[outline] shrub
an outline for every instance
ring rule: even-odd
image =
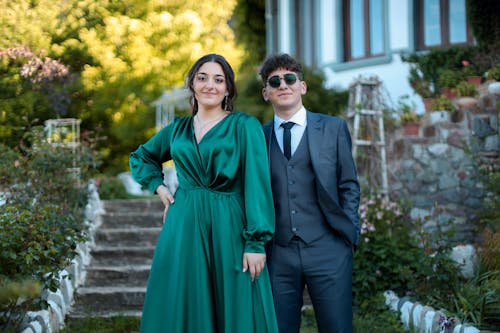
[[[463,79],[461,72],[455,70],[449,69],[445,69],[440,73],[438,81],[440,87],[446,87],[453,88],[457,86]]]
[[[457,96],[461,97],[465,97],[468,96],[472,97],[476,96],[477,92],[476,85],[469,83],[465,81],[463,81],[458,84],[454,90],[457,94]]]
[[[496,81],[500,81],[500,63],[496,65],[488,70],[488,79]]]
[[[369,300],[378,294],[390,289],[400,294],[406,294],[417,287],[417,281],[415,277],[421,271],[423,256],[423,251],[418,245],[415,238],[411,234],[412,226],[402,203],[398,201],[391,202],[380,195],[363,197],[360,205],[361,227],[361,240],[358,248],[355,253],[354,262],[353,288],[354,294],[354,305],[361,313],[365,312],[370,305]]]
[[[432,100],[431,106],[432,110],[439,111],[445,111],[452,112],[456,110],[456,108],[452,101],[444,95],[440,95],[440,96]]]
[[[87,200],[86,189],[77,185],[81,182],[66,168],[74,166],[75,159],[70,150],[57,149],[36,138],[32,147],[20,146],[16,150],[0,145],[0,179],[2,183],[0,190],[3,194],[4,204],[0,206],[0,280],[0,289],[5,300],[0,303],[0,326],[6,330],[14,330],[23,318],[26,311],[44,308],[48,305],[39,291],[46,289],[54,291],[59,287],[61,277],[59,272],[69,264],[76,254],[76,247],[78,243],[85,240],[86,232],[82,209]],[[81,171],[84,175],[87,169],[82,165]],[[36,133],[33,138],[40,137]]]

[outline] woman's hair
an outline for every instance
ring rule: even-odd
[[[198,102],[194,96],[193,83],[195,76],[199,70],[202,65],[208,62],[213,62],[217,63],[221,66],[225,77],[228,96],[224,99],[222,103],[222,109],[229,111],[233,111],[233,103],[236,98],[237,94],[236,87],[234,79],[234,73],[232,68],[223,56],[216,54],[207,54],[196,61],[189,71],[186,80],[186,87],[191,93],[190,102],[194,116],[198,111]]]
[[[270,73],[278,69],[283,69],[288,70],[297,74],[299,79],[303,81],[303,72],[302,65],[298,61],[287,54],[283,53],[279,54],[272,54],[266,59],[262,65],[259,73],[265,88],[267,80],[269,77]]]

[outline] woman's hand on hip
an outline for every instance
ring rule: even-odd
[[[255,253],[245,252],[243,256],[243,272],[249,271],[252,282],[253,282],[255,278],[259,278],[260,274],[265,266],[266,258],[266,254],[262,253]]]
[[[165,218],[167,214],[170,204],[174,203],[174,198],[173,196],[165,185],[160,185],[156,190],[156,192],[160,197],[161,200],[165,206],[165,208],[163,216],[163,221],[165,221]]]

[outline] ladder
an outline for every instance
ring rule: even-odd
[[[349,101],[347,115],[352,128],[353,146],[353,156],[357,162],[363,158],[361,162],[363,170],[366,174],[369,185],[377,186],[386,198],[388,194],[388,184],[386,154],[386,147],[384,131],[384,118],[383,113],[384,101],[382,97],[382,83],[377,76],[373,76],[366,78],[360,76],[349,86]],[[361,158],[360,150],[363,153]]]

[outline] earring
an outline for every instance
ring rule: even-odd
[[[223,103],[224,101],[224,111],[228,111],[228,95],[226,92],[225,97]]]

